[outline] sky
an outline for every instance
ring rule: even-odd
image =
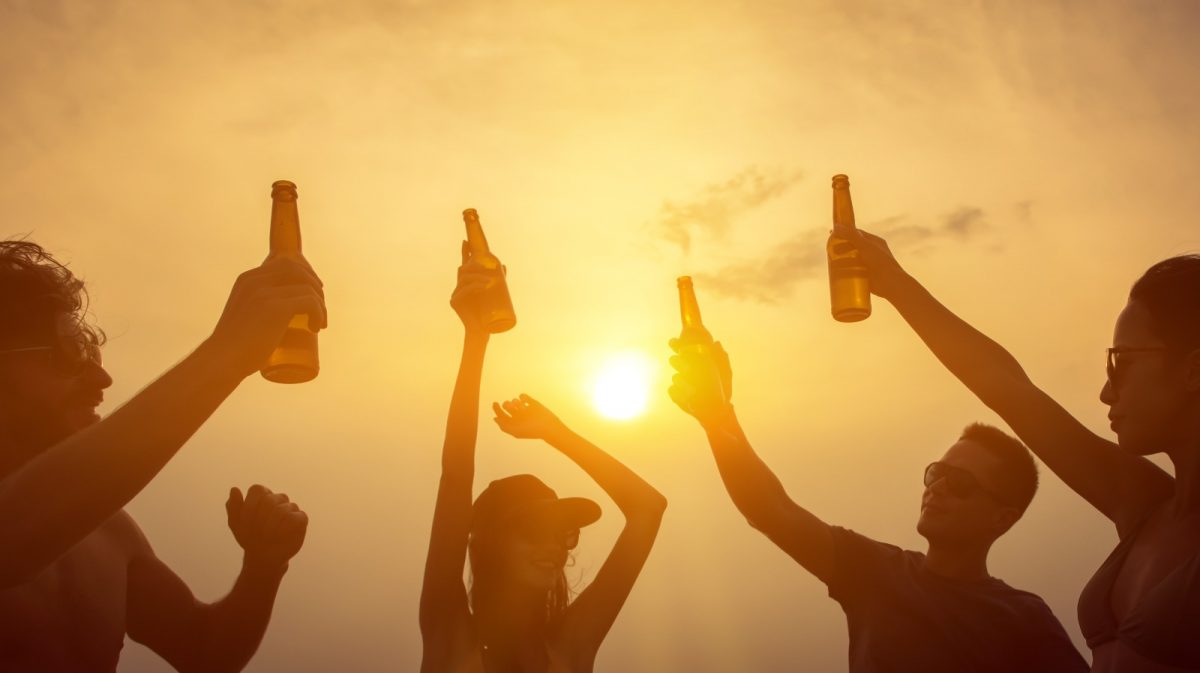
[[[1010,349],[1035,381],[1098,434],[1110,436],[1098,394],[1113,322],[1134,279],[1155,260],[1200,248],[1196,156],[1200,155],[1200,4],[1189,0],[922,3],[913,1],[612,2],[307,0],[239,2],[0,0],[0,236],[27,236],[51,249],[89,283],[94,318],[110,335],[104,362],[116,381],[101,412],[112,411],[209,335],[236,275],[265,257],[271,181],[295,181],[306,255],[325,281],[331,327],[320,335],[322,373],[313,383],[285,387],[250,377],[129,507],[157,552],[205,601],[230,588],[241,559],[222,510],[229,486],[259,483],[287,493],[311,515],[308,540],[287,574],[266,639],[247,671],[414,671],[421,657],[416,608],[462,327],[448,305],[463,234],[460,211],[475,207],[507,274],[519,323],[490,344],[481,397],[485,402],[529,393],[652,483],[670,502],[656,548],[597,659],[597,671],[844,671],[845,617],[820,584],[744,523],[724,493],[700,428],[667,399],[666,341],[679,332],[675,277],[693,274],[705,321],[733,359],[736,408],[751,442],[798,502],[828,521],[914,550],[922,471],[970,421],[1000,422],[946,373],[884,301],[867,321],[847,326],[830,319],[823,246],[830,224],[830,175],[849,174],[859,227],[887,237],[902,264],[948,306]],[[1082,649],[1074,608],[1078,592],[1117,540],[1113,528],[1045,470],[1041,490],[1024,519],[994,547],[991,574],[1043,596]],[[606,515],[583,534],[569,578],[584,587],[621,527],[615,505],[575,466],[544,444],[507,437],[481,412],[476,489],[505,474],[534,472],[560,493],[597,499]],[[591,404],[588,387],[612,353],[641,351],[658,363],[647,413],[626,422],[604,419]],[[128,642],[121,672],[170,671],[152,652]]]

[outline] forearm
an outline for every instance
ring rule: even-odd
[[[984,402],[993,408],[1003,404],[1002,391],[1016,381],[1027,381],[1028,377],[1018,362],[1008,351],[945,307],[914,279],[905,276],[898,289],[889,299],[905,320],[945,367]]]
[[[443,481],[448,476],[466,475],[468,479],[473,474],[475,447],[477,438],[481,379],[485,353],[489,338],[488,334],[468,332],[465,337],[462,355],[449,410],[443,449]]]
[[[8,550],[0,558],[0,586],[10,586],[38,572],[113,515],[141,491],[242,380],[226,365],[217,349],[206,343],[105,419],[55,445],[0,482],[0,549]]]
[[[665,497],[628,467],[564,425],[557,428],[546,437],[546,441],[582,468],[609,496],[627,517],[645,515],[661,516],[666,504]]]
[[[724,413],[703,423],[716,464],[725,487],[734,504],[753,526],[762,530],[769,527],[782,503],[792,503],[778,478],[754,451],[740,426],[731,404]]]
[[[257,650],[268,626],[280,584],[287,567],[257,567],[246,561],[231,591],[219,601],[204,608],[204,617],[196,648],[195,671],[207,673],[234,673],[243,669]]]

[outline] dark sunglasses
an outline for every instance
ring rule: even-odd
[[[45,352],[49,358],[52,367],[64,375],[69,377],[80,376],[91,365],[102,366],[102,359],[100,347],[96,344],[88,340],[72,340],[55,346],[34,346],[0,350],[0,354],[32,352]]]
[[[1110,383],[1115,383],[1121,355],[1129,353],[1165,351],[1166,347],[1111,347],[1106,349],[1106,375]]]
[[[515,524],[512,529],[516,535],[523,540],[532,544],[555,543],[569,551],[574,549],[578,544],[579,538],[579,529],[559,529],[548,527],[543,523],[535,520],[529,520]]]
[[[940,481],[944,481],[947,489],[951,495],[961,499],[969,498],[978,492],[984,493],[996,501],[1003,504],[1010,504],[1010,499],[983,486],[973,474],[966,470],[943,462],[933,462],[926,467],[924,474],[924,486],[928,488]]]

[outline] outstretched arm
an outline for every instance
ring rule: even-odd
[[[830,526],[792,500],[777,477],[754,451],[741,428],[731,403],[732,373],[728,357],[719,343],[701,347],[685,346],[672,339],[671,346],[677,353],[669,360],[676,371],[669,393],[677,405],[697,419],[705,430],[722,480],[731,499],[750,525],[764,534],[775,544],[816,577],[827,584],[832,577],[834,560],[833,541]]]
[[[471,517],[475,447],[478,427],[479,395],[484,357],[489,336],[480,319],[480,298],[489,281],[487,273],[471,262],[464,242],[458,284],[451,298],[451,304],[464,323],[465,333],[462,356],[450,406],[442,453],[442,467],[425,570],[419,610],[420,628],[425,638],[444,633],[449,622],[465,617],[469,611],[463,579]]]
[[[1124,452],[1115,444],[1092,433],[1031,381],[1023,369],[1008,351],[951,312],[899,266],[882,238],[862,232],[858,244],[871,273],[872,292],[889,301],[947,369],[994,411],[999,414],[1036,455],[1069,486],[1116,524],[1122,535],[1140,520],[1148,509],[1173,493],[1172,477],[1146,459]]]
[[[517,437],[542,439],[580,466],[612,499],[627,520],[612,550],[592,582],[569,607],[562,621],[561,634],[575,652],[594,655],[616,618],[642,569],[655,540],[667,502],[664,496],[619,461],[571,430],[541,404],[524,393],[518,399],[493,405],[496,422],[504,432]]]
[[[243,379],[259,369],[280,340],[293,314],[310,314],[310,324],[325,327],[326,317],[321,282],[304,263],[278,258],[242,274],[235,284],[223,313],[212,335],[194,352],[105,419],[51,447],[0,482],[0,566],[0,589],[27,581],[111,517],[141,491]]]
[[[267,628],[279,586],[290,560],[302,546],[307,527],[307,516],[284,494],[276,494],[257,484],[249,489],[244,499],[239,489],[232,489],[226,507],[229,525],[244,553],[242,569],[231,591],[223,599],[207,605],[196,600],[184,582],[157,557],[130,519],[135,552],[129,566],[126,622],[129,636],[153,650],[181,672],[232,673],[242,670],[256,651]]]

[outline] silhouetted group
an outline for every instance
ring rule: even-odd
[[[1008,425],[1016,436],[972,422],[926,468],[916,531],[928,542],[924,552],[902,549],[830,523],[798,504],[752,447],[733,410],[731,361],[719,341],[700,348],[671,339],[672,400],[703,428],[728,495],[746,521],[825,585],[847,615],[850,672],[1059,672],[1090,670],[1043,599],[990,575],[987,560],[992,544],[1022,517],[1038,489],[1035,457],[1115,525],[1120,542],[1080,595],[1078,618],[1092,655],[1092,672],[1200,671],[1200,255],[1179,256],[1155,264],[1134,284],[1114,329],[1100,401],[1108,406],[1116,443],[1095,435],[1036,385],[1009,352],[948,310],[898,264],[881,238],[859,231],[854,242],[869,273],[872,292],[892,305],[945,367]],[[103,420],[95,412],[112,380],[101,362],[104,333],[87,321],[84,283],[40,246],[28,241],[0,241],[0,671],[114,671],[125,636],[146,645],[180,671],[239,671],[250,661],[267,627],[280,581],[305,538],[308,517],[287,496],[258,485],[230,489],[225,511],[232,535],[244,552],[242,569],[224,599],[202,604],[155,552],[125,508],[245,378],[260,370],[297,314],[316,331],[327,325],[322,282],[303,260],[278,256],[240,275],[211,334],[176,365]],[[506,269],[480,263],[465,244],[450,304],[464,326],[463,350],[449,410],[419,611],[423,673],[584,673],[592,671],[597,654],[652,550],[668,500],[627,466],[573,431],[540,402],[524,394],[491,406],[498,428],[515,438],[542,440],[587,472],[620,510],[625,524],[595,578],[575,596],[564,571],[582,529],[601,518],[601,506],[586,498],[562,497],[532,474],[499,478],[473,496],[481,376],[489,340],[482,299]],[[1164,452],[1174,466],[1173,477],[1146,457]],[[1029,563],[1054,564],[1053,549],[1029,555]]]

